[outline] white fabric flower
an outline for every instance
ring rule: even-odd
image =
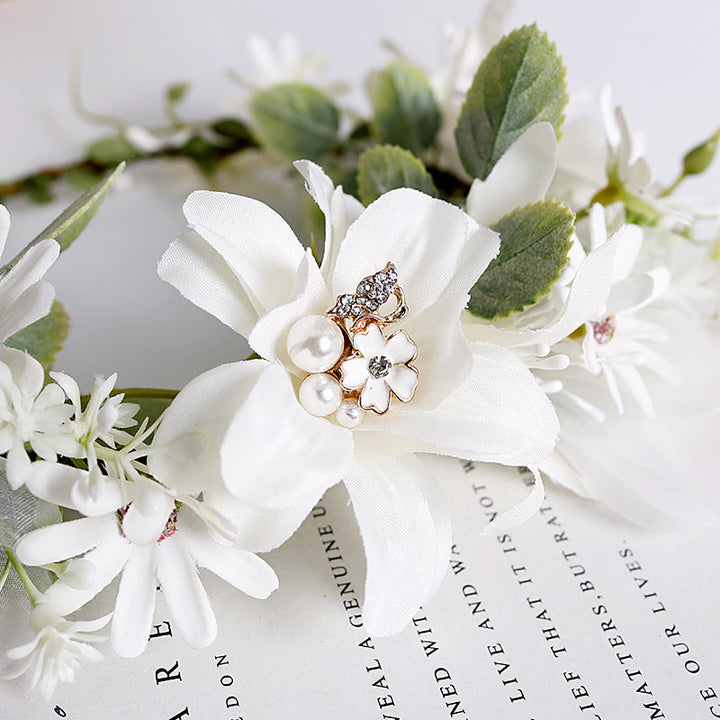
[[[248,198],[208,192],[193,192],[183,208],[192,230],[174,242],[159,263],[159,274],[194,302],[249,339],[251,345],[267,362],[230,364],[204,374],[194,390],[194,403],[165,416],[165,432],[180,432],[193,425],[188,416],[218,415],[223,437],[220,447],[221,472],[228,491],[245,504],[276,511],[277,538],[288,537],[328,486],[343,478],[351,497],[365,545],[368,567],[364,620],[371,634],[389,634],[401,630],[446,572],[450,543],[449,519],[443,498],[428,470],[409,453],[428,452],[506,464],[535,464],[553,448],[557,426],[551,406],[521,362],[502,348],[485,345],[472,354],[458,324],[468,291],[498,251],[497,234],[479,226],[456,207],[406,188],[387,193],[366,209],[339,189],[311,162],[296,163],[326,220],[325,253],[319,269],[284,221],[268,207]],[[412,402],[395,406],[383,416],[373,414],[352,431],[324,418],[313,417],[298,404],[296,386],[305,374],[291,362],[287,346],[288,332],[299,319],[328,312],[338,295],[353,291],[360,280],[380,270],[388,262],[394,263],[410,311],[394,327],[405,332],[417,346],[418,385]],[[238,406],[238,388],[247,398]],[[178,482],[194,483],[190,474]],[[264,431],[274,418],[274,431]]]
[[[58,243],[52,239],[45,239],[31,247],[0,279],[0,342],[4,342],[15,333],[48,314],[52,306],[55,295],[54,288],[42,279],[47,271],[57,258],[60,251]],[[4,249],[10,226],[10,217],[6,208],[0,204],[0,256]]]
[[[32,687],[38,687],[45,699],[49,700],[53,694],[58,682],[72,682],[81,660],[96,662],[103,660],[102,654],[90,644],[105,641],[105,637],[92,634],[106,625],[110,619],[109,615],[90,621],[67,621],[49,602],[43,601],[34,607],[30,616],[30,628],[35,634],[34,638],[26,644],[9,650],[6,655],[13,661],[5,667],[0,675],[4,679],[15,679],[34,667],[32,678]]]
[[[27,353],[0,345],[0,453],[7,453],[7,478],[12,488],[16,489],[27,482],[31,464],[25,445],[27,442],[39,458],[55,462],[58,453],[65,454],[72,449],[73,444],[64,426],[72,413],[72,408],[65,404],[64,393],[58,385],[50,384],[44,387],[45,375],[42,365]]]

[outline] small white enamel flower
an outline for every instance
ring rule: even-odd
[[[356,333],[353,337],[353,346],[356,352],[340,365],[342,387],[348,390],[361,390],[359,404],[365,410],[372,410],[383,415],[390,406],[391,393],[402,402],[409,402],[414,395],[418,382],[418,371],[409,364],[417,355],[417,347],[404,330],[399,330],[386,339],[379,325],[370,324],[365,331]]]

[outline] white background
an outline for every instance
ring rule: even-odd
[[[71,51],[80,51],[83,61],[82,84],[87,105],[99,112],[115,114],[139,124],[163,123],[160,107],[164,87],[177,80],[191,80],[194,89],[182,109],[188,118],[209,117],[227,111],[243,92],[227,78],[227,69],[251,70],[244,43],[251,32],[276,37],[287,30],[298,36],[304,49],[329,56],[328,80],[349,79],[358,88],[366,72],[389,58],[378,41],[390,37],[412,59],[431,70],[440,63],[443,22],[469,27],[479,16],[482,4],[465,0],[421,4],[370,0],[352,4],[328,0],[242,2],[229,0],[0,0],[0,177],[6,180],[38,167],[75,158],[101,130],[84,124],[72,112],[67,91]],[[73,320],[71,334],[57,364],[87,387],[94,373],[120,372],[119,385],[178,387],[200,371],[245,355],[245,343],[214,319],[193,307],[155,277],[155,262],[184,225],[180,208],[185,193],[200,181],[180,169],[154,168],[130,171],[131,184],[112,196],[77,244],[61,258],[49,276]],[[598,90],[610,81],[634,128],[645,131],[650,160],[662,180],[673,179],[684,150],[710,135],[720,122],[720,42],[720,4],[715,0],[656,1],[626,0],[517,0],[506,29],[535,21],[552,36],[566,60],[570,90]],[[13,217],[8,253],[23,245],[61,209],[61,205],[33,206],[20,199],[8,203]],[[684,191],[710,199],[720,199],[720,166],[702,179],[688,182]],[[361,103],[362,93],[357,89],[346,101]]]

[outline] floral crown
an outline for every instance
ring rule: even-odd
[[[288,541],[327,489],[342,481],[350,498],[368,561],[362,620],[371,636],[398,634],[442,581],[450,557],[451,531],[445,499],[427,455],[529,467],[535,480],[527,497],[495,518],[478,535],[498,532],[530,518],[543,501],[543,477],[636,519],[645,512],[586,456],[589,437],[604,453],[603,422],[626,411],[654,416],[654,395],[684,370],[668,361],[668,337],[678,319],[703,338],[718,310],[718,210],[676,196],[682,179],[705,171],[714,156],[719,133],[686,154],[679,178],[667,187],[656,183],[620,108],[602,93],[606,137],[594,142],[584,122],[565,122],[565,69],[553,43],[533,25],[500,37],[478,67],[465,67],[478,29],[452,39],[447,65],[432,77],[404,58],[395,59],[369,83],[373,116],[345,130],[332,90],[309,83],[305,63],[254,88],[245,115],[156,131],[123,124],[74,165],[0,185],[2,198],[23,191],[40,200],[56,176],[93,186],[0,271],[0,532],[4,563],[0,589],[28,594],[31,641],[9,651],[3,677],[14,678],[35,667],[34,680],[49,698],[59,680],[71,680],[80,659],[99,660],[97,632],[109,623],[112,648],[123,657],[137,657],[147,645],[159,584],[181,636],[193,646],[206,646],[217,636],[217,622],[199,570],[208,570],[245,594],[264,599],[279,585],[274,571],[260,555]],[[69,375],[51,369],[69,322],[44,274],[89,222],[124,167],[114,165],[182,156],[208,176],[251,148],[281,164],[292,160],[313,202],[311,242],[303,241],[282,217],[258,199],[199,189],[182,207],[190,229],[172,242],[158,264],[159,277],[249,341],[255,356],[206,371],[177,392],[116,389],[116,376],[98,377],[87,396]],[[110,585],[114,588],[114,611],[98,619],[68,619]],[[0,246],[9,234],[9,213],[0,205]],[[167,96],[172,113],[187,89],[175,85]]]

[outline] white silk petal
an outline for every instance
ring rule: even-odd
[[[0,204],[0,256],[4,251],[5,245],[9,231],[11,222],[10,215],[7,209],[4,205]]]
[[[655,286],[654,278],[648,274],[643,274],[627,278],[618,282],[613,286],[608,298],[606,308],[604,314],[609,315],[613,315],[639,306],[643,304],[652,297]]]
[[[511,465],[535,465],[552,451],[558,435],[558,420],[553,406],[530,372],[513,353],[493,345],[475,344],[473,371],[465,382],[437,408],[423,412],[411,412],[411,404],[407,412],[390,414],[377,420],[374,426],[412,440],[415,451],[424,451],[485,462],[494,462]]]
[[[370,359],[376,356],[385,354],[386,340],[380,328],[375,324],[370,324],[366,330],[362,332],[355,333],[353,337],[353,345],[365,358]]]
[[[173,506],[173,500],[164,492],[159,500],[159,506],[153,513],[146,515],[141,513],[136,503],[131,504],[122,521],[122,530],[125,535],[134,545],[141,546],[151,545],[156,543],[167,525],[168,518]]]
[[[35,396],[41,391],[45,380],[44,369],[38,361],[28,353],[11,347],[0,345],[0,361],[8,366],[11,372],[13,381],[24,394]]]
[[[11,305],[5,305],[0,313],[0,341],[4,341],[9,337],[36,321],[46,316],[51,310],[55,297],[55,291],[53,286],[46,282],[40,281],[28,288]],[[0,303],[2,299],[0,294]]]
[[[157,270],[159,276],[178,290],[183,297],[215,317],[241,335],[247,336],[258,319],[258,315],[240,281],[217,250],[210,245],[205,239],[193,231],[188,231],[173,242],[163,255],[158,263]]]
[[[388,340],[385,348],[383,354],[390,359],[393,364],[403,364],[411,361],[417,355],[417,346],[403,329],[394,333]],[[455,314],[455,320],[459,315],[459,309]]]
[[[3,309],[17,300],[29,288],[40,281],[59,255],[60,247],[56,240],[48,238],[31,247],[0,280],[0,299]]]
[[[557,163],[557,142],[553,128],[548,122],[540,122],[532,125],[511,145],[498,161],[485,181],[475,179],[468,194],[467,205],[467,213],[481,225],[491,226],[514,209],[543,200],[554,176]]]
[[[139,656],[144,650],[147,644],[155,605],[157,562],[157,547],[153,545],[145,547],[133,547],[123,570],[117,596],[111,630],[111,642],[114,649],[120,656],[130,658]]]
[[[463,293],[455,293],[444,298],[423,313],[406,324],[407,331],[417,346],[417,356],[413,362],[419,373],[419,384],[409,412],[434,408],[460,386],[470,373],[472,368],[472,354],[460,322],[460,317],[467,300],[467,295]]]
[[[614,264],[612,282],[616,283],[628,277],[634,268],[643,244],[643,232],[637,225],[624,225],[617,233],[617,248],[614,258]],[[602,218],[602,222],[605,223],[604,213],[601,208],[598,211]]]
[[[16,545],[15,550],[19,560],[24,564],[33,565],[42,565],[62,561],[85,552],[119,535],[117,517],[113,513],[99,517],[84,518],[42,527],[27,534],[20,538]]]
[[[231,421],[220,448],[221,469],[223,481],[229,491],[241,499],[264,507],[279,508],[288,507],[305,496],[323,491],[340,480],[352,458],[352,434],[347,430],[306,412],[298,403],[290,377],[283,368],[272,364],[266,368]]]
[[[365,384],[369,377],[368,358],[362,356],[358,357],[352,357],[342,363],[340,367],[341,377],[341,383],[344,388],[350,390],[361,388]]]
[[[369,376],[361,392],[360,405],[367,410],[373,409],[380,413],[384,413],[388,410],[390,402],[390,391],[384,379],[377,379]]]
[[[367,573],[363,611],[363,618],[368,633],[373,636],[386,636],[400,632],[410,621],[415,612],[427,599],[447,569],[451,542],[447,507],[440,492],[434,489],[435,479],[416,457],[406,456],[401,459],[379,463],[357,460],[347,475],[345,481],[361,533],[367,561]]]
[[[194,563],[180,542],[173,537],[157,545],[157,576],[174,620],[183,638],[193,647],[205,647],[213,641],[217,633],[217,622],[206,592],[200,580]]]
[[[404,365],[393,365],[388,375],[385,379],[388,386],[400,401],[407,402],[411,400],[418,384],[418,375],[417,371]]]
[[[420,313],[447,292],[467,292],[496,254],[499,247],[496,234],[480,226],[455,206],[411,189],[401,188],[386,193],[371,204],[349,228],[339,251],[333,277],[333,295],[352,292],[361,279],[378,271],[390,260],[396,265],[399,277],[398,282],[405,292],[406,300],[411,312]]]
[[[201,374],[185,386],[167,409],[154,438],[154,446],[161,449],[149,455],[148,462],[150,473],[169,488],[192,495],[196,494],[221,482],[219,450],[228,428],[260,376],[269,364],[262,360],[251,360],[223,365]]]
[[[301,318],[310,315],[323,315],[332,304],[327,286],[313,257],[308,249],[298,269],[294,287],[287,302],[271,310],[259,320],[248,337],[248,341],[253,350],[266,360],[280,363],[290,371],[295,372],[295,367],[289,356],[287,348],[287,334],[295,322]]]
[[[263,599],[269,596],[278,586],[277,575],[266,562],[253,553],[236,547],[220,545],[212,540],[204,523],[193,513],[181,513],[178,522],[179,531],[177,535],[189,554],[200,566],[205,568],[243,592],[253,597]]]
[[[62,615],[67,615],[83,606],[105,588],[121,571],[130,554],[131,546],[118,532],[115,537],[105,541],[97,547],[86,554],[83,559],[94,566],[95,572],[91,582],[86,586],[81,588],[73,587],[63,582],[62,578],[53,583],[44,594],[45,600]]]
[[[530,468],[535,478],[535,482],[528,494],[511,508],[496,515],[479,534],[485,536],[505,531],[516,527],[524,523],[536,514],[541,507],[545,496],[545,491],[541,476],[536,468]]]
[[[297,269],[303,258],[304,250],[289,225],[273,210],[263,203],[250,198],[225,193],[206,191],[195,191],[186,199],[183,210],[190,227],[197,232],[219,253],[242,284],[254,309],[259,316],[284,303],[292,290]]]

